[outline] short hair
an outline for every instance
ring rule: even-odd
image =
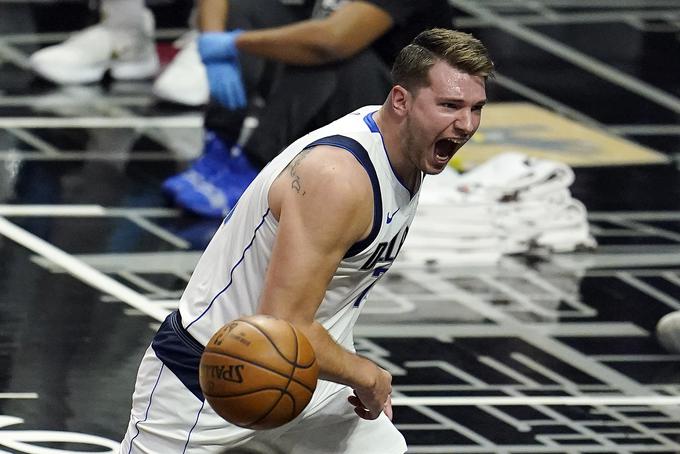
[[[400,85],[409,90],[415,90],[430,85],[429,74],[430,68],[439,61],[444,61],[461,71],[487,79],[493,77],[494,65],[485,46],[478,39],[467,33],[443,28],[433,28],[422,32],[414,38],[412,42],[400,51],[392,67],[392,80],[394,85]]]

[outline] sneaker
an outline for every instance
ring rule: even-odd
[[[231,145],[225,143],[214,133],[207,131],[202,156],[197,159],[187,170],[165,180],[162,185],[162,189],[165,194],[172,199],[175,200],[179,194],[189,190],[197,184],[203,184],[200,182],[211,180],[219,173],[230,166],[231,158]]]
[[[189,211],[198,215],[213,218],[221,218],[227,215],[240,198],[243,193],[259,172],[242,153],[232,157],[229,166],[210,178],[202,179],[190,178],[191,186],[177,195],[176,204]]]
[[[188,183],[187,188],[176,195],[175,204],[187,211],[200,216],[211,218],[222,218],[227,214],[237,199],[230,198],[231,194],[226,193],[211,182],[205,179],[200,174],[194,173],[185,175],[185,182]]]
[[[239,184],[245,189],[259,173],[259,169],[255,167],[242,151],[240,147],[236,147],[231,157],[230,168],[235,178],[240,182]]]
[[[113,78],[124,80],[142,79],[153,77],[159,69],[159,63],[153,38],[154,20],[150,10],[144,9],[144,28],[140,30],[128,30],[111,28],[102,23],[85,29],[74,34],[62,43],[44,48],[31,55],[30,62],[32,69],[42,77],[54,83],[62,85],[94,83],[102,79],[106,71],[110,70]]]
[[[180,51],[156,80],[152,87],[152,93],[161,100],[190,106],[199,106],[207,103],[209,98],[209,87],[206,73],[197,48],[197,32],[191,32],[186,34],[174,43],[175,47],[180,47]]]
[[[143,17],[143,28],[135,30],[121,30],[111,29],[114,39],[114,44],[111,65],[111,76],[118,80],[132,80],[147,79],[155,77],[159,71],[160,65],[154,38],[155,26],[155,20],[150,10],[144,8]]]

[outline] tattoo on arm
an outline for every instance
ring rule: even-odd
[[[289,165],[289,172],[292,179],[291,186],[298,194],[305,195],[306,191],[303,190],[302,187],[301,177],[297,173],[297,169],[303,159],[306,157],[310,150],[304,150],[299,153]]]

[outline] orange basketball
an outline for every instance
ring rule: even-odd
[[[228,323],[213,335],[201,356],[199,374],[199,383],[206,399],[216,413],[232,424],[251,429],[271,429],[282,425],[297,417],[309,402],[315,389],[318,376],[318,366],[313,349],[305,336],[289,322],[271,316],[255,315],[240,318]]]

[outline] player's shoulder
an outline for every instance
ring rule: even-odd
[[[346,150],[330,145],[318,145],[301,151],[275,181],[269,193],[269,204],[276,219],[280,219],[280,213],[284,211],[317,219],[325,219],[330,223],[341,226],[350,224],[360,226],[370,221],[372,202],[372,192],[370,180],[359,162]]]
[[[295,173],[326,189],[327,192],[338,191],[348,196],[353,193],[360,194],[370,188],[370,183],[362,164],[355,155],[343,147],[331,144],[321,144],[309,148],[300,153],[290,166],[296,166]]]
[[[317,184],[322,187],[348,193],[356,192],[361,193],[371,190],[371,182],[366,169],[372,167],[371,160],[372,151],[376,146],[376,141],[380,142],[380,136],[375,134],[377,128],[372,125],[371,113],[378,110],[381,106],[369,105],[360,108],[309,134],[300,141],[294,156],[290,157],[286,167],[281,175],[288,179],[304,179],[309,184]]]
[[[380,130],[373,119],[373,113],[379,110],[380,106],[374,105],[370,105],[358,109],[342,117],[315,131],[311,134],[307,136],[306,147],[311,147],[319,145],[329,145],[345,149],[356,156],[360,156],[366,154],[366,150],[375,146],[376,142],[381,142]]]

